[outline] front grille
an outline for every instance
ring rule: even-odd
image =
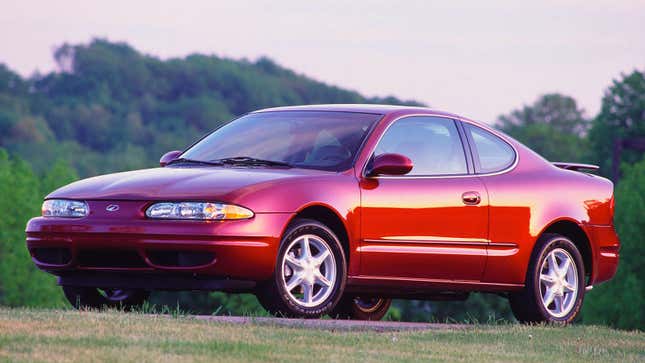
[[[106,249],[81,249],[78,253],[77,260],[79,267],[110,268],[145,268],[149,267],[136,251],[130,250]]]
[[[71,253],[70,249],[66,248],[54,248],[48,247],[46,248],[36,248],[32,249],[32,254],[35,259],[39,262],[44,264],[57,265],[65,265],[69,263],[71,259]]]
[[[150,250],[146,252],[150,261],[157,266],[176,267],[190,267],[201,266],[209,264],[214,260],[215,256],[212,252],[189,251],[156,250]]]

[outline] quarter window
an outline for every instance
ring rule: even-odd
[[[464,123],[466,131],[469,132],[475,148],[476,160],[478,157],[477,173],[490,173],[500,171],[505,169],[512,165],[515,160],[515,153],[512,147],[507,143],[493,134],[481,128],[468,124]]]
[[[454,175],[467,173],[467,166],[463,146],[454,120],[439,117],[419,116],[414,116],[398,120],[388,128],[376,147],[375,156],[387,153],[397,153],[406,156],[412,160],[413,168],[407,175],[411,176],[434,175]]]

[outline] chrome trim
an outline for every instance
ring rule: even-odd
[[[597,165],[580,163],[560,162],[552,162],[553,165],[562,169],[569,170],[577,171],[586,169],[589,170],[598,170],[599,166]]]
[[[492,242],[488,244],[490,245],[488,246],[495,247],[511,247],[515,248],[519,247],[517,243],[507,242]]]
[[[445,115],[432,113],[422,114],[414,113],[416,114],[408,114],[400,116],[392,120],[379,137],[373,148],[369,152],[369,156],[362,167],[361,176],[366,179],[434,179],[457,178],[472,177],[491,176],[503,174],[511,171],[516,168],[519,162],[519,152],[512,143],[508,141],[506,136],[487,126],[483,127],[473,121],[457,116],[453,117]],[[367,176],[366,171],[367,165],[376,148],[385,134],[394,123],[404,118],[411,117],[421,117],[435,117],[448,119],[460,122],[464,122],[483,129],[493,134],[509,145],[515,153],[515,159],[513,163],[505,169],[496,172],[479,174],[474,173],[470,174],[438,175],[433,176],[429,175],[409,176]],[[468,140],[466,140],[466,145],[470,150],[470,144]]]
[[[470,241],[451,240],[431,239],[424,240],[420,239],[362,239],[363,242],[373,243],[394,244],[402,243],[417,244],[440,245],[451,245],[474,246],[506,247],[510,247],[517,248],[518,244],[510,242],[490,242],[486,240],[478,240],[474,239]]]
[[[438,240],[415,240],[393,239],[363,239],[364,242],[373,243],[397,244],[402,243],[417,244],[440,245],[466,245],[485,246],[490,243],[483,241],[460,241]]]

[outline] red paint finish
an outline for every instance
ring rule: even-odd
[[[479,281],[484,271],[487,253],[488,235],[488,202],[484,185],[478,178],[440,178],[436,179],[410,178],[382,178],[378,179],[364,180],[361,184],[362,198],[363,242],[361,248],[362,259],[361,274],[369,276],[390,276],[418,278]],[[461,196],[464,191],[477,191],[485,197],[479,205],[464,205]]]
[[[452,114],[421,108],[357,105],[331,105],[277,108],[258,112],[305,110],[378,113],[382,115],[359,151],[353,167],[342,172],[262,167],[224,167],[158,168],[106,175],[82,180],[59,189],[46,197],[88,201],[90,216],[78,219],[35,217],[26,225],[27,245],[30,251],[44,247],[63,247],[71,250],[71,259],[62,265],[45,264],[33,258],[38,267],[53,274],[97,270],[194,275],[260,281],[271,278],[282,234],[292,219],[312,207],[325,208],[338,219],[346,237],[340,236],[348,252],[348,289],[363,290],[394,296],[408,292],[457,291],[510,291],[522,288],[534,245],[541,234],[559,228],[580,231],[580,239],[575,241],[588,257],[589,284],[604,282],[614,276],[618,262],[620,244],[613,226],[613,185],[606,179],[579,172],[557,168],[514,140],[483,125]],[[518,158],[512,166],[498,173],[476,175],[469,158],[468,175],[415,177],[399,176],[365,176],[366,167],[380,138],[391,123],[408,115],[432,115],[478,126],[495,134],[513,146]],[[224,202],[242,206],[254,211],[254,217],[247,220],[217,222],[152,220],[145,217],[145,210],[153,201],[178,201],[182,200]],[[212,261],[193,267],[164,267],[154,263],[150,255],[159,250],[208,252],[215,256]],[[125,251],[144,261],[140,266],[82,266],[80,256],[86,251]],[[109,204],[119,204],[118,212],[105,211]]]
[[[413,168],[413,163],[408,157],[398,154],[383,154],[375,157],[373,165],[366,174],[370,176],[385,175],[404,175],[410,172]]]

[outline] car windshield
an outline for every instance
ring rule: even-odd
[[[220,161],[271,166],[287,166],[334,171],[340,171],[349,169],[359,148],[372,126],[382,116],[377,114],[325,111],[270,111],[245,115],[218,129],[194,145],[181,155],[182,159],[195,161],[212,162]]]

